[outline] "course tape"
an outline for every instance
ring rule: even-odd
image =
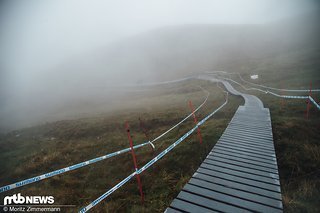
[[[102,156],[86,161],[70,166],[60,169],[41,175],[34,177],[21,181],[8,185],[4,186],[0,188],[0,193],[10,190],[27,185],[36,182],[64,173],[95,163],[120,154],[130,151],[130,147],[122,150],[118,151]],[[134,146],[133,148],[136,149],[146,145],[150,143],[148,142]]]
[[[241,80],[242,81],[246,83],[254,85],[267,89],[275,90],[279,91],[292,92],[308,92],[311,90],[307,89],[283,89],[271,87],[259,84],[254,83],[243,79],[240,73],[238,73],[232,72],[232,73],[224,71],[209,71],[204,73],[208,74],[217,75],[217,73],[219,73],[227,75],[238,75]],[[320,89],[312,89],[312,92],[320,92]],[[256,88],[254,88],[257,90],[260,90]]]
[[[316,102],[311,96],[309,96],[309,100],[320,110],[320,105],[317,103]]]
[[[180,121],[180,122],[173,126],[165,132],[160,135],[151,141],[151,143],[152,143],[158,140],[171,131],[182,123],[193,115],[193,113],[190,113],[189,115]],[[200,88],[207,93],[207,95],[205,99],[202,104],[197,107],[194,112],[196,112],[205,104],[208,99],[210,93],[202,88],[201,86]]]
[[[258,84],[244,80],[240,74],[239,72],[238,74],[240,79],[244,82],[254,85],[264,88],[268,89],[281,91],[292,92],[308,92],[311,90],[307,89],[283,89],[271,87]],[[320,89],[312,89],[312,92],[320,92]]]
[[[319,111],[320,109],[320,105],[310,96],[294,96],[284,95],[280,95],[270,91],[266,90],[264,90],[256,88],[247,88],[243,86],[243,85],[236,81],[232,79],[228,78],[222,78],[222,79],[230,81],[235,83],[242,87],[243,89],[248,90],[254,90],[262,92],[268,94],[270,94],[277,97],[289,99],[308,99],[316,106]]]
[[[7,191],[27,185],[33,183],[61,174],[92,164],[124,153],[130,151],[130,147],[125,149],[121,150],[102,156],[86,161],[70,166],[50,172],[37,176],[17,182],[15,183],[0,187],[0,193]],[[137,145],[132,148],[136,149],[142,147],[149,144],[154,148],[154,144],[152,143],[161,138],[178,126],[186,120],[191,116],[192,116],[192,112],[190,114],[168,130],[156,138],[151,141],[148,141],[144,143],[140,144]],[[210,93],[202,88],[200,87],[203,91],[207,93],[206,97],[202,104],[198,106],[195,112],[199,110],[206,102],[208,99]]]
[[[190,130],[172,144],[170,146],[155,157],[138,170],[134,172],[120,182],[95,200],[85,207],[78,212],[82,213],[86,212],[102,201],[102,200],[106,198],[126,183],[136,175],[141,173],[147,169],[152,165],[162,158],[164,156],[189,136],[200,126],[204,123],[211,117],[228,103],[228,93],[227,93],[225,102],[219,107],[218,108],[203,119],[196,125]]]

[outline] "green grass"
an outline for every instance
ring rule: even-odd
[[[133,98],[126,101],[126,105],[113,112],[82,119],[61,121],[27,129],[16,131],[6,135],[0,136],[0,172],[1,176],[0,185],[3,185],[70,165],[127,147],[128,143],[124,129],[124,121],[129,121],[135,145],[144,142],[145,138],[139,127],[138,118],[142,117],[151,137],[155,137],[179,121],[190,112],[187,102],[190,98],[196,106],[203,101],[203,94],[196,86],[201,85],[212,92],[208,102],[197,115],[201,118],[223,103],[223,94],[214,84],[202,81],[193,81],[164,88],[159,87],[147,92],[133,94]],[[260,92],[244,91],[259,97],[270,110],[281,185],[282,195],[285,212],[320,212],[319,206],[320,200],[320,112],[312,105],[309,120],[304,117],[306,105],[304,100],[283,100]],[[229,104],[207,122],[201,129],[205,143],[200,146],[195,133],[157,163],[142,174],[143,189],[145,194],[145,204],[141,205],[136,179],[132,180],[94,208],[92,212],[163,212],[195,171],[219,138],[239,105],[244,101],[240,98],[231,96]],[[133,165],[130,152],[108,160],[37,183],[26,186],[0,195],[2,196],[20,192],[26,195],[54,195],[57,204],[75,204],[76,208],[67,210],[72,212],[88,204],[120,181],[133,171]],[[248,80],[249,74],[257,73],[260,77],[259,83],[275,87],[300,88],[308,88],[311,79],[314,87],[320,87],[320,83],[317,72],[311,64],[304,69],[299,66],[289,72],[279,72],[275,69],[271,69],[273,65],[266,61],[254,72],[243,72],[243,76]],[[181,136],[193,126],[193,120],[189,120],[160,141],[156,143],[155,153],[147,146],[136,151],[139,166],[143,165]],[[312,95],[316,101],[320,101],[320,93]],[[263,73],[269,68],[273,71],[267,74]],[[290,69],[287,67],[285,62],[282,68]],[[279,61],[287,60],[280,57]]]
[[[224,102],[224,93],[214,84],[203,81],[193,81],[166,88],[158,88],[142,94],[136,94],[132,100],[127,100],[130,110],[120,109],[111,114],[103,114],[96,117],[62,121],[17,131],[1,136],[0,141],[0,151],[1,173],[0,185],[4,185],[57,169],[128,147],[129,143],[124,128],[124,122],[129,121],[132,136],[135,144],[141,143],[146,140],[144,135],[139,128],[139,117],[142,118],[149,132],[150,137],[154,138],[179,121],[189,113],[188,100],[192,100],[194,105],[198,106],[204,99],[204,93],[196,86],[200,85],[210,91],[210,96],[207,103],[197,114],[200,120]],[[200,146],[196,133],[192,135],[141,175],[145,197],[145,204],[141,204],[136,179],[132,180],[94,208],[92,212],[163,212],[190,178],[220,137],[237,108],[244,101],[239,97],[230,97],[229,104],[204,124],[201,128],[204,143]],[[131,153],[126,153],[107,160],[36,183],[32,184],[1,194],[0,197],[17,193],[25,195],[51,195],[55,197],[55,204],[61,204],[76,205],[76,208],[64,209],[68,212],[73,212],[88,204],[134,171]],[[139,167],[146,163],[194,126],[193,118],[191,118],[176,129],[156,143],[156,149],[154,153],[148,145],[136,151]]]

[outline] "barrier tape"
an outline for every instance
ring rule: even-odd
[[[125,149],[121,150],[102,156],[86,161],[70,166],[50,172],[37,176],[27,179],[11,184],[0,187],[0,193],[24,186],[33,183],[58,175],[89,165],[115,156],[118,155],[125,153],[130,151],[130,147]],[[144,143],[136,145],[132,148],[136,149],[142,147],[146,145],[151,145],[154,149],[154,144],[152,143],[158,140],[178,126],[190,117],[192,116],[192,112],[190,114],[168,130],[156,138],[151,141],[148,141]],[[203,91],[207,93],[207,95],[205,99],[202,103],[202,104],[198,106],[195,112],[199,110],[206,102],[207,101],[209,96],[209,92],[201,88]]]
[[[122,150],[118,151],[102,156],[86,161],[70,166],[60,169],[41,175],[24,180],[8,185],[4,186],[0,188],[0,193],[14,189],[20,187],[36,182],[64,173],[95,163],[120,154],[130,151],[130,147]],[[148,144],[149,144],[149,142],[145,142],[147,143],[140,144],[133,147],[135,149],[139,148]]]
[[[244,80],[240,74],[241,73],[236,73],[238,74],[240,79],[244,82],[258,86],[264,88],[274,90],[280,91],[293,92],[309,92],[309,89],[283,89],[271,87],[258,84]],[[320,89],[314,89],[311,91],[316,92],[320,92]]]
[[[107,197],[122,186],[127,182],[133,177],[137,174],[137,171],[134,172],[117,184],[115,186],[105,193],[98,198],[87,206],[80,210],[79,212],[83,213],[88,211],[89,210],[97,204]]]
[[[135,176],[136,174],[140,174],[151,166],[159,160],[184,140],[190,135],[205,122],[211,117],[228,103],[228,93],[227,93],[225,102],[219,107],[214,111],[203,119],[196,125],[190,130],[172,144],[170,146],[155,157],[138,170],[134,172],[120,182],[112,188],[103,194],[95,200],[85,207],[78,212],[82,213],[86,212],[106,198],[111,194],[122,186]]]
[[[234,73],[236,72],[231,73],[224,71],[209,71],[204,73],[209,74],[216,75],[216,73],[220,73],[228,75],[238,75],[241,80],[242,81],[246,83],[252,84],[263,88],[274,90],[280,91],[293,92],[309,92],[309,89],[283,89],[271,87],[254,83],[243,79],[240,73]],[[320,89],[312,89],[312,92],[320,92]]]
[[[309,99],[320,111],[320,106],[310,95],[308,96],[297,96],[281,95],[277,94],[273,92],[267,90],[263,90],[256,88],[247,88],[238,82],[232,79],[228,78],[222,78],[222,79],[230,81],[235,83],[242,87],[243,89],[248,90],[254,90],[262,92],[268,94],[270,94],[277,97],[289,99]]]
[[[169,129],[165,132],[160,135],[151,141],[151,143],[152,143],[158,140],[171,131],[182,123],[193,115],[193,113],[190,113],[190,114],[178,123]],[[207,96],[203,103],[196,108],[194,112],[197,112],[206,102],[208,98],[210,93],[202,88],[203,90],[207,92]]]
[[[320,105],[310,96],[309,95],[309,99],[320,111]]]

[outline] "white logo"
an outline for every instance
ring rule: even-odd
[[[21,193],[20,193],[10,196],[6,196],[4,199],[4,205],[9,205],[13,203],[16,204],[53,204],[54,202],[54,197],[52,196],[22,196]]]

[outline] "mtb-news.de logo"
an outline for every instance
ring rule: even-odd
[[[53,196],[23,196],[19,193],[11,196],[8,196],[4,197],[3,202],[4,206],[2,210],[5,212],[47,212],[45,211],[53,212],[60,211],[60,208],[55,207],[51,206],[55,202]]]
[[[17,204],[53,204],[54,202],[54,197],[52,196],[22,196],[21,193],[20,193],[10,196],[6,196],[4,199],[4,205]]]

